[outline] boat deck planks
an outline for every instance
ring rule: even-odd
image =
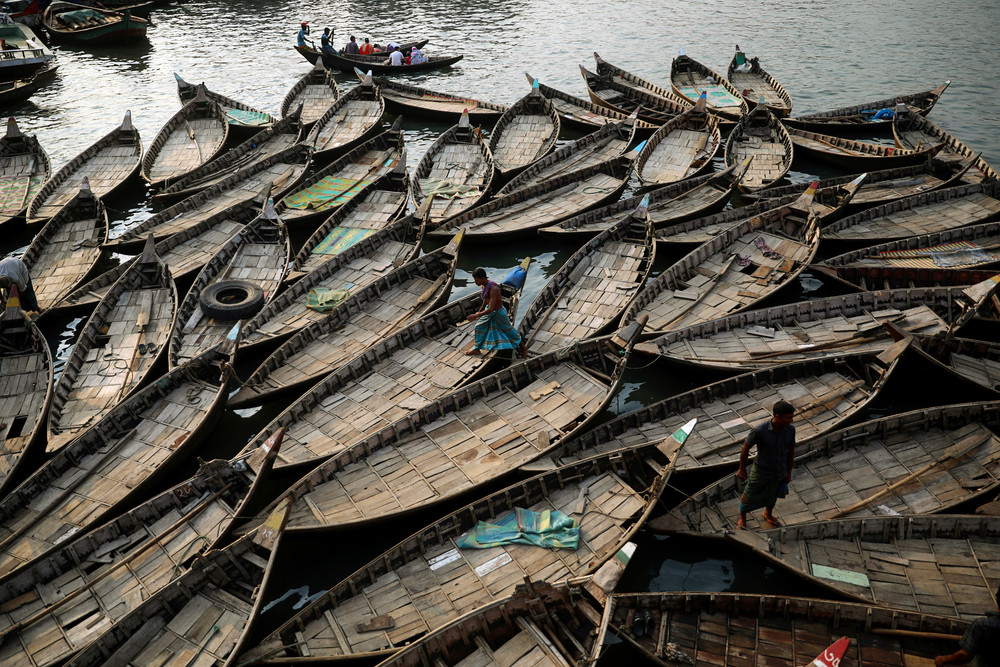
[[[4,137],[0,138],[0,225],[23,212],[51,174],[51,164],[48,156],[34,135],[25,135],[19,129],[14,119],[10,117]]]
[[[415,204],[419,209],[427,198],[431,199],[429,222],[435,223],[462,212],[480,203],[487,194],[493,177],[493,156],[479,128],[472,130],[467,113],[463,113],[458,124],[444,132],[431,146],[419,162],[415,173],[416,187],[414,191]]]
[[[332,71],[325,69],[320,58],[312,70],[297,81],[286,95],[281,104],[281,116],[287,116],[301,106],[300,121],[304,126],[308,126],[319,120],[330,107],[339,97],[339,90]]]
[[[550,102],[542,96],[538,89],[533,87],[531,92],[513,105],[502,115],[490,136],[489,146],[497,170],[503,174],[514,174],[551,152],[554,148],[561,126],[560,118]]]
[[[141,174],[150,183],[161,184],[197,169],[220,155],[228,136],[228,125],[224,114],[217,103],[208,101],[203,95],[199,95],[169,119],[153,140],[142,162]]]
[[[325,153],[333,154],[353,145],[364,137],[377,130],[380,125],[385,112],[385,105],[378,88],[363,82],[335,101],[314,124],[308,135],[307,140],[313,146],[317,154]]]
[[[752,157],[752,160],[740,183],[741,189],[751,191],[765,188],[784,178],[790,169],[793,159],[793,144],[787,131],[775,115],[771,113],[767,107],[760,104],[740,119],[736,127],[730,134],[725,147],[725,163],[731,167]]]

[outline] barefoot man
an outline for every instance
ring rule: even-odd
[[[747,437],[742,446],[737,477],[746,482],[740,501],[740,515],[737,525],[738,529],[746,529],[746,513],[765,506],[763,518],[772,527],[780,527],[780,523],[773,513],[774,506],[778,497],[784,497],[787,493],[794,461],[795,447],[794,407],[786,401],[780,400],[773,405],[771,419],[757,426]],[[747,465],[750,449],[755,446],[757,450],[755,461],[748,476]]]
[[[479,355],[482,351],[507,350],[518,350],[522,357],[525,353],[520,336],[511,324],[509,315],[502,301],[500,288],[495,282],[488,280],[486,270],[478,267],[472,274],[476,285],[482,287],[482,305],[479,311],[468,316],[467,321],[476,321],[474,347],[465,354],[470,355]]]

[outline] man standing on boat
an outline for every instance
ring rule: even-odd
[[[302,22],[297,37],[297,46],[301,48],[307,47],[307,41],[309,46],[315,49],[315,45],[313,41],[307,37],[309,34],[309,27],[307,22]]]
[[[12,286],[16,286],[22,308],[26,313],[37,312],[39,308],[27,266],[19,259],[12,257],[7,257],[0,261],[0,287],[4,292],[5,296],[4,301],[8,298]]]
[[[746,482],[740,500],[740,516],[737,523],[738,529],[746,529],[746,513],[765,506],[763,518],[772,527],[779,527],[781,522],[772,514],[777,498],[786,496],[794,463],[795,447],[794,407],[786,401],[780,400],[773,405],[771,419],[757,426],[746,438],[741,449],[738,479]],[[748,476],[747,465],[750,449],[755,446],[758,451]]]
[[[517,350],[523,359],[526,353],[520,336],[514,328],[502,300],[500,287],[493,281],[488,280],[486,270],[480,267],[472,273],[476,285],[482,288],[482,305],[479,311],[468,316],[467,321],[477,321],[475,328],[475,341],[473,349],[465,353],[472,356],[481,354],[483,350],[489,351],[502,350]]]

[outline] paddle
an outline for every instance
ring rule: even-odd
[[[904,478],[867,498],[824,519],[829,520],[836,519],[854,512],[887,495],[896,489],[907,484],[926,472],[951,459],[959,459],[972,452],[985,442],[993,437],[992,433],[978,432],[963,439],[948,448],[941,457]]]
[[[185,117],[184,122],[187,129],[189,138],[191,139],[195,146],[198,152],[199,160],[200,165],[204,160],[200,146],[196,138],[195,133],[192,127],[189,122]]]
[[[24,209],[28,203],[28,198],[31,188],[31,176],[34,168],[36,157],[32,155],[29,162],[27,172],[27,178],[24,193],[22,196],[19,209]]]

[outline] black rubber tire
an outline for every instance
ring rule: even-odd
[[[247,319],[257,314],[264,305],[264,292],[257,284],[244,280],[224,280],[212,284],[203,290],[199,296],[199,303],[203,314],[211,318],[225,320],[236,320]]]

